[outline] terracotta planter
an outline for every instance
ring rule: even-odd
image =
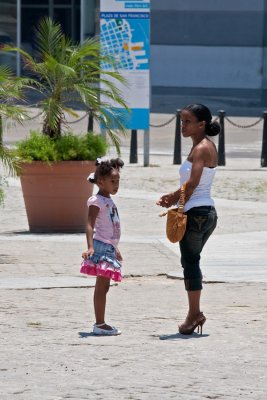
[[[30,232],[54,232],[71,233],[84,232],[87,218],[87,207],[86,202],[93,190],[93,185],[86,180],[89,174],[95,170],[95,161],[66,161],[49,164],[42,162],[36,161],[29,164],[25,163],[22,168],[21,183],[29,226]]]

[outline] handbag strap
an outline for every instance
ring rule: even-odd
[[[181,187],[180,197],[179,199],[179,203],[178,212],[184,213],[183,212],[183,211],[185,203],[185,193],[186,183],[184,183]]]
[[[183,213],[183,211],[185,203],[185,195],[186,183],[185,183],[181,186],[180,190],[179,205],[179,207],[178,208],[174,208],[180,213]],[[158,216],[162,217],[166,215],[168,215],[167,214],[169,210],[165,211],[167,212],[164,212]]]

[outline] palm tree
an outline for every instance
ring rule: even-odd
[[[121,108],[127,108],[120,92],[116,87],[116,83],[126,83],[117,71],[107,71],[102,68],[103,63],[109,63],[115,67],[115,63],[109,56],[101,54],[100,43],[95,39],[86,40],[83,44],[75,44],[65,36],[60,25],[47,17],[42,19],[35,32],[36,36],[35,40],[36,56],[33,57],[22,49],[15,48],[11,50],[20,52],[23,59],[25,70],[30,72],[35,79],[35,89],[43,96],[38,105],[42,109],[43,115],[42,133],[52,138],[56,138],[61,135],[62,125],[67,125],[65,117],[66,113],[74,117],[78,117],[77,113],[69,106],[70,102],[75,102],[76,107],[85,108],[94,112],[94,117],[102,122],[116,147],[119,152],[119,135],[113,128],[115,119],[121,133],[125,133],[122,122],[117,117],[115,112],[110,103],[115,104]],[[100,95],[105,97],[106,101],[100,101]]]

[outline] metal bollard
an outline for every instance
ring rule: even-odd
[[[267,111],[264,111],[263,114],[263,135],[262,144],[261,161],[261,167],[267,167]]]
[[[138,162],[137,147],[137,130],[131,130],[131,134],[130,149],[130,158],[129,162],[132,163],[136,163]]]
[[[93,110],[91,109],[89,110],[89,114],[88,123],[87,132],[89,132],[93,131],[94,120],[93,119]]]
[[[224,166],[226,165],[225,158],[225,130],[224,123],[225,111],[223,110],[219,110],[218,113],[219,117],[219,121],[221,129],[219,134],[218,145],[218,165],[220,166]]]
[[[176,120],[175,133],[174,152],[173,164],[181,164],[181,127],[180,114],[181,110],[177,108],[176,113]]]

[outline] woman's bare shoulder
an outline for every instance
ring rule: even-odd
[[[192,160],[202,158],[206,167],[216,167],[217,165],[218,160],[218,156],[216,147],[214,143],[208,139],[206,139],[202,141],[197,145],[192,153]]]

